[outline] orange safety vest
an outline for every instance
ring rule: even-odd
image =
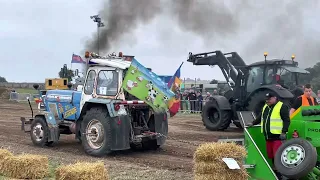
[[[302,101],[302,105],[300,106],[310,106],[308,99],[305,95],[301,95]],[[312,102],[312,106],[315,105],[314,98],[312,97],[310,97]]]

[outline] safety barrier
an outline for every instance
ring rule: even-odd
[[[39,95],[36,94],[24,93],[11,92],[10,95],[10,96],[9,100],[11,101],[15,101],[20,102],[27,101],[28,97],[30,101],[33,102],[34,102],[34,98],[38,97]]]
[[[202,111],[203,107],[207,101],[205,100],[199,101],[201,100],[181,100],[179,112],[179,114],[200,114]]]

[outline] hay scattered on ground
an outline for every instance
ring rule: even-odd
[[[90,163],[82,162],[77,162],[79,163],[63,166],[61,166],[56,169],[56,174],[55,172],[56,178],[58,180],[70,180],[68,179],[77,180],[85,180],[92,179],[107,180],[109,179],[107,170],[104,166],[103,162]]]
[[[238,145],[234,143],[207,143],[200,145],[197,149],[194,154],[194,179],[197,180],[244,180],[248,179],[248,174],[245,169],[242,165],[243,160],[247,154],[246,149],[242,146]],[[223,158],[231,158],[235,159],[238,163],[241,169],[229,169],[223,160]]]
[[[49,162],[48,158],[44,156],[36,155],[23,154],[21,155],[13,156],[7,159],[3,164],[4,165],[2,174],[7,177],[22,179],[41,179],[47,177],[49,174]]]

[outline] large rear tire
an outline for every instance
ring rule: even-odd
[[[107,109],[100,107],[93,107],[87,112],[83,118],[81,126],[81,132],[85,134],[81,134],[81,140],[84,151],[88,154],[92,156],[100,157],[111,153],[111,143],[112,141],[111,136],[111,132],[110,117],[109,117]]]
[[[255,94],[250,97],[250,100],[248,104],[247,108],[249,111],[253,111],[255,113],[256,117],[262,113],[262,109],[265,104],[265,100],[266,96],[267,93],[274,92],[270,90],[262,90],[255,93]],[[291,102],[291,99],[278,99],[281,100],[286,106],[287,104],[289,111],[291,106],[290,100]]]
[[[266,94],[270,92],[272,91],[270,91],[264,90],[256,92],[254,95],[252,95],[248,104],[247,108],[249,111],[253,111],[255,113],[256,117],[260,115],[262,111],[262,109],[265,103]]]
[[[213,101],[209,101],[204,105],[202,113],[202,120],[205,126],[208,130],[215,131],[219,131],[224,130],[228,128],[231,122],[231,113],[233,113],[229,110],[222,110],[218,107],[217,103]]]
[[[316,166],[317,160],[317,151],[309,141],[299,138],[293,138],[283,143],[279,148],[276,154],[274,161],[275,167],[278,171],[280,173],[288,178],[299,179],[307,176],[307,174],[311,172],[314,167]]]

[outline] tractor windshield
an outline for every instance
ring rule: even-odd
[[[309,73],[309,72],[303,69],[297,67],[291,66],[282,66],[277,69],[277,75],[276,79],[279,84],[289,89],[293,89],[300,84],[298,81],[298,75],[302,74],[306,74]]]
[[[110,96],[114,96],[117,94],[118,90],[118,72],[117,72],[114,70],[101,70],[98,75],[97,82],[97,94],[99,95]]]

